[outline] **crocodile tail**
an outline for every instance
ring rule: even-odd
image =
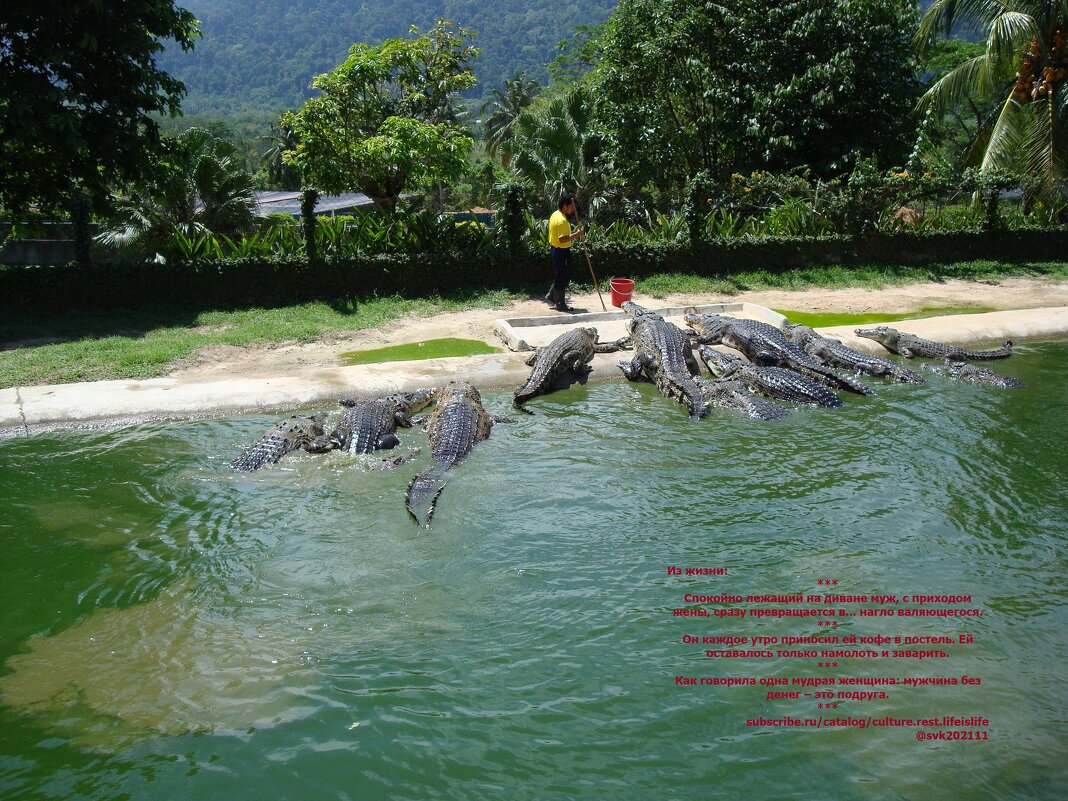
[[[922,384],[926,383],[926,379],[922,376],[909,369],[902,366],[891,363],[891,367],[886,374],[893,379],[902,382],[917,384]]]
[[[523,407],[522,404],[536,396],[538,393],[535,388],[532,388],[529,382],[514,393],[513,402],[513,406],[517,409],[528,414],[534,414]]]
[[[232,469],[242,472],[250,472],[255,471],[267,464],[277,462],[292,449],[292,443],[285,438],[267,435],[244,451],[230,463]]]
[[[1007,358],[1011,356],[1013,351],[1013,344],[1011,340],[1007,340],[1002,348],[989,351],[982,351],[978,352],[985,358],[990,359],[996,359]]]
[[[446,468],[440,465],[433,465],[417,474],[408,485],[406,497],[406,508],[420,526],[429,529],[429,523],[434,511],[436,502],[438,497],[446,485]]]
[[[521,405],[526,401],[535,396],[532,393],[531,395],[517,396],[513,399],[513,406],[519,411],[528,415],[533,415],[535,413]]]
[[[233,470],[243,472],[251,472],[257,470],[269,462],[277,461],[277,459],[273,458],[275,454],[269,452],[266,448],[258,446],[251,446],[244,451],[229,464]]]
[[[871,394],[871,390],[861,382],[850,377],[841,375],[832,370],[827,370],[834,378],[838,384],[838,388],[866,396]]]

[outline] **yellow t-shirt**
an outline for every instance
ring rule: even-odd
[[[548,237],[550,245],[557,248],[570,248],[572,243],[570,241],[566,242],[561,241],[561,237],[567,236],[571,234],[571,226],[566,216],[558,210],[553,213],[549,219],[548,228]]]

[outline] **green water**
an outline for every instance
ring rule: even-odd
[[[933,376],[925,386],[872,383],[876,396],[847,398],[841,410],[800,410],[779,424],[760,424],[717,410],[698,423],[648,385],[613,382],[580,386],[529,402],[533,414],[498,426],[449,480],[429,532],[414,527],[403,509],[403,487],[425,460],[380,473],[359,458],[297,454],[254,474],[233,474],[226,462],[277,419],[275,414],[133,427],[111,432],[74,430],[0,441],[0,609],[0,797],[7,799],[562,799],[1045,800],[1065,797],[1068,486],[1068,343],[1026,343],[997,368],[1027,381],[1020,391],[986,389]],[[838,668],[820,668],[814,659],[705,658],[710,645],[683,643],[683,636],[825,636],[815,618],[679,618],[672,608],[741,609],[753,604],[686,604],[683,593],[824,593],[848,594],[967,594],[982,618],[838,617],[837,636],[973,636],[975,643],[945,646],[947,659],[842,659]],[[675,686],[675,675],[742,678],[981,677],[982,686],[844,687],[890,695],[821,712],[815,699],[766,700],[767,687]],[[990,719],[988,742],[917,742],[912,728],[747,728],[747,718],[982,716]],[[727,568],[727,576],[668,576],[675,566]],[[510,395],[486,393],[489,410],[505,414]],[[402,430],[406,446],[422,435]]]
[[[908,313],[863,313],[859,314],[843,313],[816,313],[787,310],[774,310],[786,317],[792,323],[805,325],[816,328],[846,325],[859,325],[878,322],[891,322],[909,319],[915,319],[962,314],[976,314],[997,311],[991,307],[966,306],[964,307],[930,307]]]
[[[445,338],[374,349],[346,352],[338,355],[345,366],[396,361],[406,361],[450,357],[477,355],[501,352],[501,349],[493,347],[481,341],[455,338]]]

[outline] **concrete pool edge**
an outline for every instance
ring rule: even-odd
[[[344,397],[371,397],[464,379],[482,389],[514,389],[524,383],[530,371],[521,352],[486,355],[341,367],[311,368],[288,375],[265,378],[232,377],[219,380],[196,380],[169,378],[106,381],[0,389],[0,436],[27,434],[76,425],[111,426],[169,419],[193,419],[245,413],[289,410],[332,402]],[[924,337],[962,345],[1068,336],[1068,306],[1063,306],[910,320],[892,324]],[[621,377],[616,365],[626,354],[597,354],[589,380],[603,380]],[[840,326],[820,330],[866,352],[886,354],[876,342],[853,337],[854,326]],[[551,317],[546,325],[582,325],[581,315]]]
[[[529,335],[524,336],[524,331],[552,332],[533,341],[534,346],[545,344],[565,329],[580,326],[587,326],[592,323],[619,323],[629,318],[626,314],[617,308],[610,311],[576,313],[564,317],[559,314],[533,317],[506,318],[497,320],[494,333],[511,351],[526,351],[531,349],[528,343]],[[665,318],[680,318],[688,311],[695,310],[702,313],[747,317],[767,322],[781,328],[786,319],[783,315],[764,306],[746,302],[729,302],[724,303],[684,306],[655,307],[649,309]],[[609,341],[612,335],[605,337],[602,332],[601,341]]]

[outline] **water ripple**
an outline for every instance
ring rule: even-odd
[[[619,382],[582,386],[531,401],[532,415],[498,427],[450,477],[429,532],[413,526],[403,507],[404,487],[428,456],[391,471],[370,470],[365,460],[298,453],[251,475],[231,472],[228,460],[279,418],[270,414],[105,432],[63,432],[0,443],[5,542],[0,729],[0,783],[17,792],[87,797],[231,797],[236,779],[250,795],[344,797],[355,774],[366,797],[559,799],[610,794],[626,798],[774,795],[786,785],[793,797],[910,798],[1055,798],[1062,668],[1066,658],[1068,501],[1064,349],[1035,345],[1014,367],[1029,386],[1014,394],[934,379],[922,387],[882,384],[873,398],[845,397],[842,410],[802,409],[768,426],[717,409],[698,423],[651,386]],[[800,732],[744,726],[753,714],[812,711],[799,703],[778,706],[745,689],[675,688],[674,675],[790,676],[814,671],[786,660],[716,665],[684,633],[817,634],[809,622],[675,619],[684,592],[812,593],[822,577],[839,579],[841,593],[971,593],[983,618],[910,622],[911,634],[974,633],[976,644],[958,648],[936,669],[984,677],[983,691],[898,694],[873,711],[975,711],[997,720],[998,736],[1018,749],[926,749],[895,730]],[[852,634],[901,633],[899,619],[843,621]],[[668,565],[727,567],[727,577],[669,577]],[[504,413],[509,395],[486,393],[486,406]],[[423,444],[418,429],[400,432],[405,447]],[[893,669],[926,676],[934,667],[894,664]],[[851,676],[891,668],[850,665]]]

